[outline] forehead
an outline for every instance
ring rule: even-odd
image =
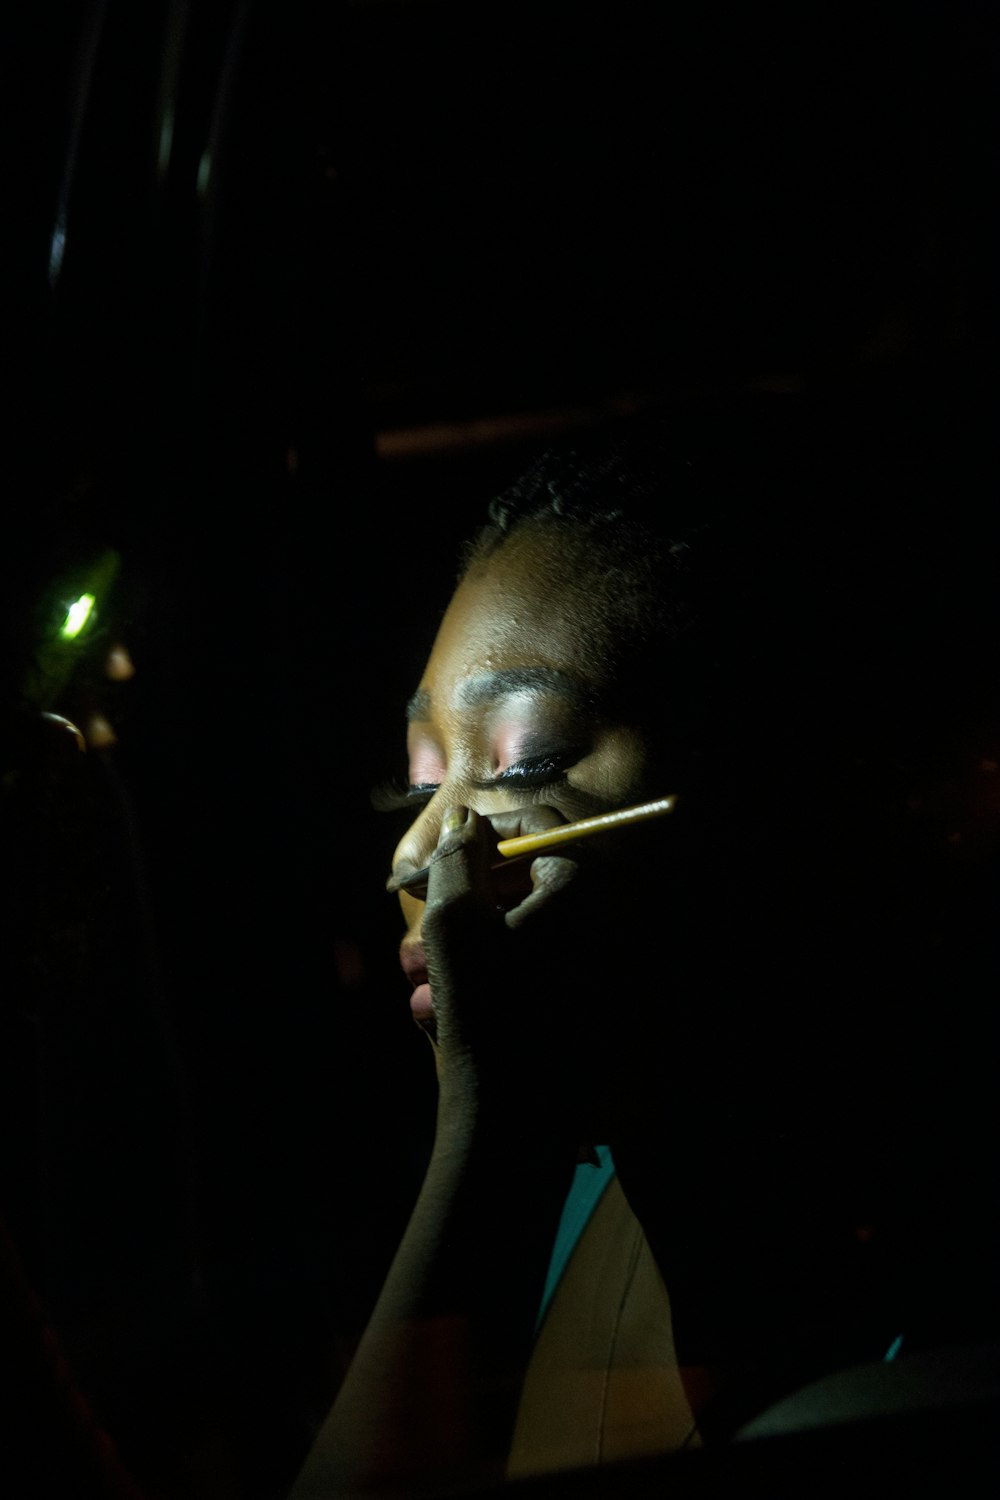
[[[508,692],[556,691],[565,697],[599,684],[607,662],[602,646],[604,631],[592,575],[570,548],[561,548],[542,538],[520,535],[510,539],[486,561],[477,564],[460,583],[443,618],[421,682],[421,693],[457,707],[474,708],[491,695],[491,683]]]

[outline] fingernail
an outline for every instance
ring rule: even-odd
[[[439,842],[443,840],[450,835],[459,832],[465,825],[466,818],[462,810],[453,809],[446,812],[442,819]]]

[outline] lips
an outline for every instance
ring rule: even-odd
[[[413,992],[410,999],[411,1012],[415,1021],[424,1027],[434,1019],[433,1003],[426,965],[426,958],[423,948],[418,944],[404,942],[400,949],[400,962],[404,972],[413,986]]]

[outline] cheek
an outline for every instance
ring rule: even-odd
[[[407,936],[414,939],[419,937],[425,903],[404,892],[399,892],[399,900]]]
[[[664,795],[675,790],[672,786],[662,790],[648,785],[647,780],[650,769],[646,745],[637,733],[622,728],[610,730],[603,734],[593,752],[574,769],[569,778],[571,784],[601,798],[609,807],[624,806],[641,800],[647,795]]]

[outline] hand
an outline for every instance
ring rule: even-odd
[[[592,851],[577,848],[497,870],[496,839],[548,829],[565,821],[551,808],[534,807],[489,819],[465,809],[455,809],[443,819],[441,839],[430,864],[423,937],[435,1009],[439,1072],[445,1104],[465,1109],[473,1097],[478,1115],[519,1133],[534,1130],[581,1140],[594,1090],[594,1040],[587,979],[578,959],[594,929],[596,881]]]

